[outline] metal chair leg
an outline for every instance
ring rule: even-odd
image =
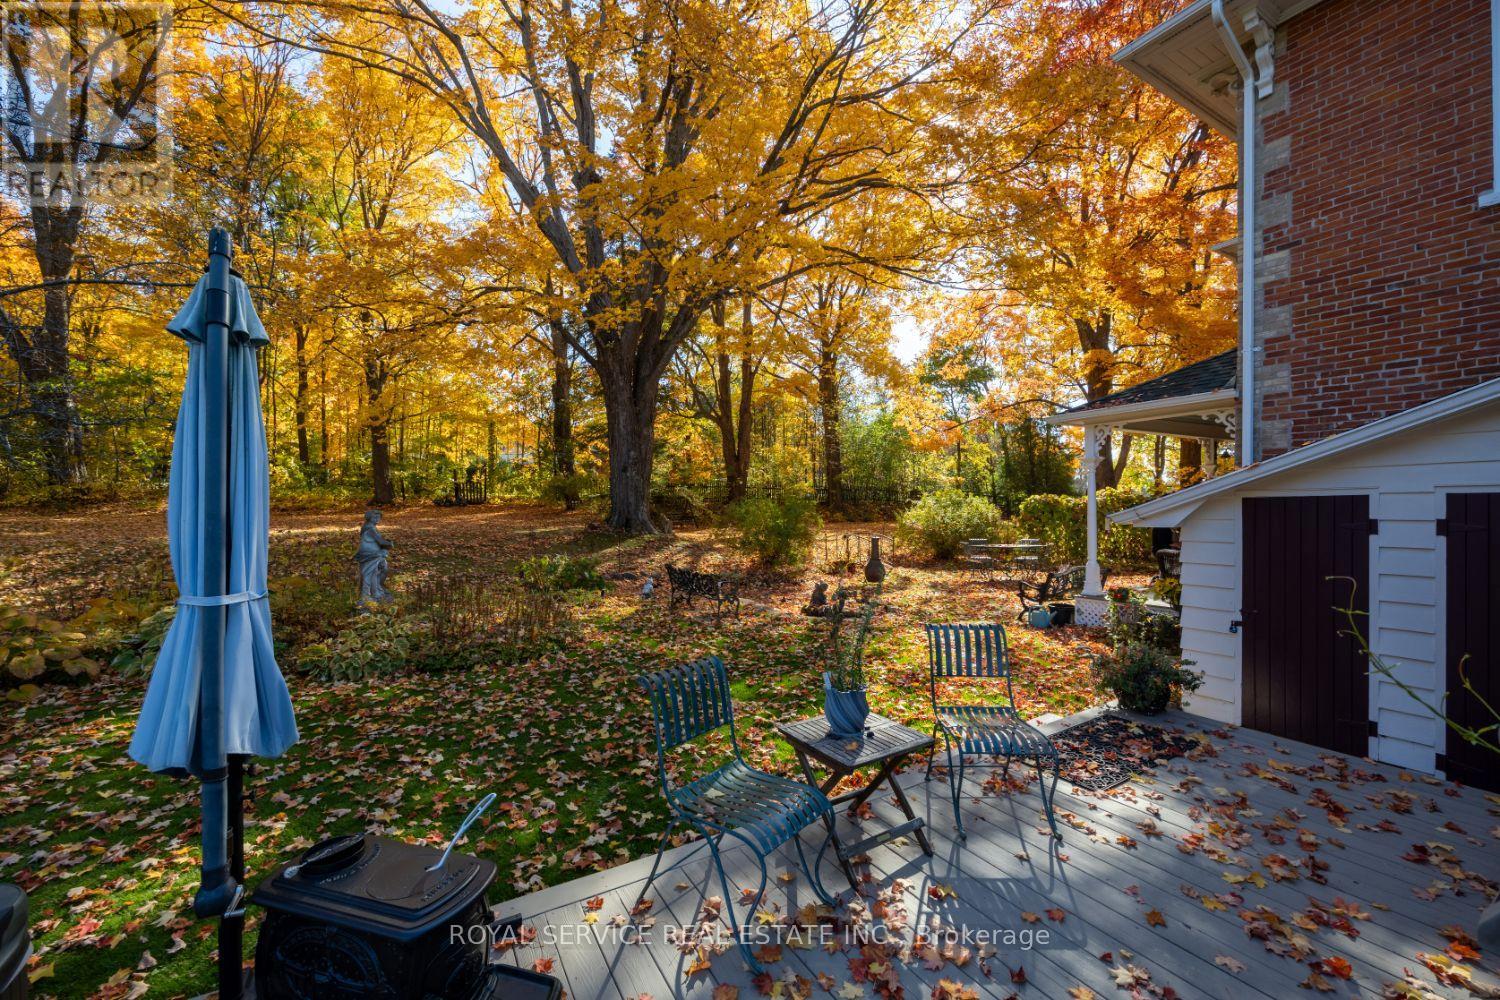
[[[1045,814],[1050,826],[1053,838],[1062,841],[1062,835],[1057,826],[1055,815],[1055,802],[1056,788],[1060,774],[1060,759],[1056,756],[1052,756],[1052,780],[1050,792],[1047,788],[1042,766],[1044,758],[1039,755],[1037,761],[1039,792],[1043,800]]]
[[[632,911],[643,900],[657,874],[665,851],[669,843],[670,837],[678,823],[677,819],[671,819],[668,824],[660,840],[650,873],[643,884],[641,891],[632,906]]]
[[[933,743],[929,752],[927,766],[924,778],[924,781],[930,781],[935,760],[937,739],[939,735],[941,727],[941,723],[935,723],[933,735]]]
[[[961,742],[959,747],[958,762],[956,769],[953,764],[953,751],[951,736],[945,738],[945,746],[947,751],[949,766],[949,782],[955,817],[956,828],[958,837],[961,842],[966,842],[967,836],[963,828],[961,805],[961,792],[964,768],[964,756]]]
[[[793,839],[803,872],[808,878],[815,893],[824,904],[831,907],[836,905],[836,901],[827,891],[822,883],[818,870],[809,865],[801,841],[799,832]],[[829,844],[833,844],[833,835],[831,831],[826,834],[824,847],[817,856],[821,861],[823,852]]]
[[[709,840],[714,864],[718,872],[724,895],[722,913],[727,913],[731,931],[752,973],[758,975],[765,971],[752,953],[734,910],[735,904],[732,890],[724,868],[718,845],[714,840]],[[761,864],[762,874],[761,894],[766,881],[766,871],[764,861],[757,852],[756,855]]]

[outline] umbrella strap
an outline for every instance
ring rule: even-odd
[[[268,593],[264,592],[258,593],[246,591],[227,595],[215,596],[196,596],[180,595],[176,603],[180,605],[203,607],[217,607],[250,602],[268,598]]]

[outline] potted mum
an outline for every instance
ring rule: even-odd
[[[823,672],[825,715],[832,735],[846,739],[862,736],[869,711],[866,680],[863,667],[864,648],[873,619],[879,608],[877,591],[858,613],[856,629],[852,637],[846,639],[843,633],[848,593],[841,588],[831,606],[827,669]]]
[[[1122,709],[1153,715],[1164,710],[1175,696],[1180,699],[1181,692],[1198,690],[1202,683],[1202,675],[1185,668],[1191,665],[1168,652],[1145,643],[1133,642],[1116,647],[1113,651],[1095,657],[1092,665],[1095,682],[1101,693],[1113,694]]]

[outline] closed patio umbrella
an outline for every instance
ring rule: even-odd
[[[166,329],[188,342],[188,372],[176,426],[169,488],[168,527],[172,564],[179,591],[177,613],[156,660],[129,755],[154,772],[196,777],[202,784],[202,879],[193,907],[201,917],[220,917],[220,996],[239,996],[242,928],[243,831],[240,779],[245,756],[277,757],[299,739],[289,694],[274,657],[267,592],[269,482],[265,435],[259,399],[256,352],[269,341],[243,281],[231,271],[229,236],[217,227],[210,233],[208,270]]]

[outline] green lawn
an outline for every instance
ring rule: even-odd
[[[247,821],[247,852],[251,878],[326,836],[369,829],[440,845],[473,802],[491,790],[500,797],[466,846],[501,866],[492,902],[649,854],[662,824],[649,713],[633,678],[643,671],[714,652],[726,659],[734,685],[741,743],[752,763],[789,773],[792,758],[771,727],[776,720],[820,711],[819,625],[794,613],[817,570],[791,576],[753,581],[748,590],[759,606],[717,621],[709,611],[669,612],[663,596],[644,602],[636,579],[618,579],[604,595],[579,598],[575,636],[560,651],[520,666],[399,675],[343,685],[290,678],[303,740],[282,759],[257,764]],[[87,685],[51,686],[27,705],[0,702],[0,879],[18,881],[31,894],[38,955],[32,971],[36,996],[189,996],[212,988],[213,924],[194,920],[189,904],[197,879],[196,786],[148,774],[125,756],[144,680],[107,678]],[[532,552],[594,550],[608,573],[654,573],[668,555],[714,563],[734,560],[708,532],[616,545],[582,533],[578,520],[524,511],[395,512],[388,521],[398,572],[417,577],[435,567],[501,565]],[[84,522],[15,515],[0,516],[2,602],[63,615],[110,588],[109,571],[95,560],[136,555],[131,586],[148,587],[162,575],[140,564],[164,557],[164,545],[141,530],[155,519],[133,514]],[[923,620],[1013,616],[1012,598],[943,567],[904,565],[899,557],[885,594],[891,604],[870,641],[874,710],[913,722],[927,714],[926,659],[918,626]],[[1071,711],[1089,702],[1086,663],[1095,644],[1074,628],[1046,634],[1013,628],[1022,712]],[[278,518],[273,539],[273,579],[304,564],[322,565],[309,587],[340,574],[357,519],[346,515]],[[254,909],[246,954],[254,949]],[[56,571],[38,576],[39,558]]]

